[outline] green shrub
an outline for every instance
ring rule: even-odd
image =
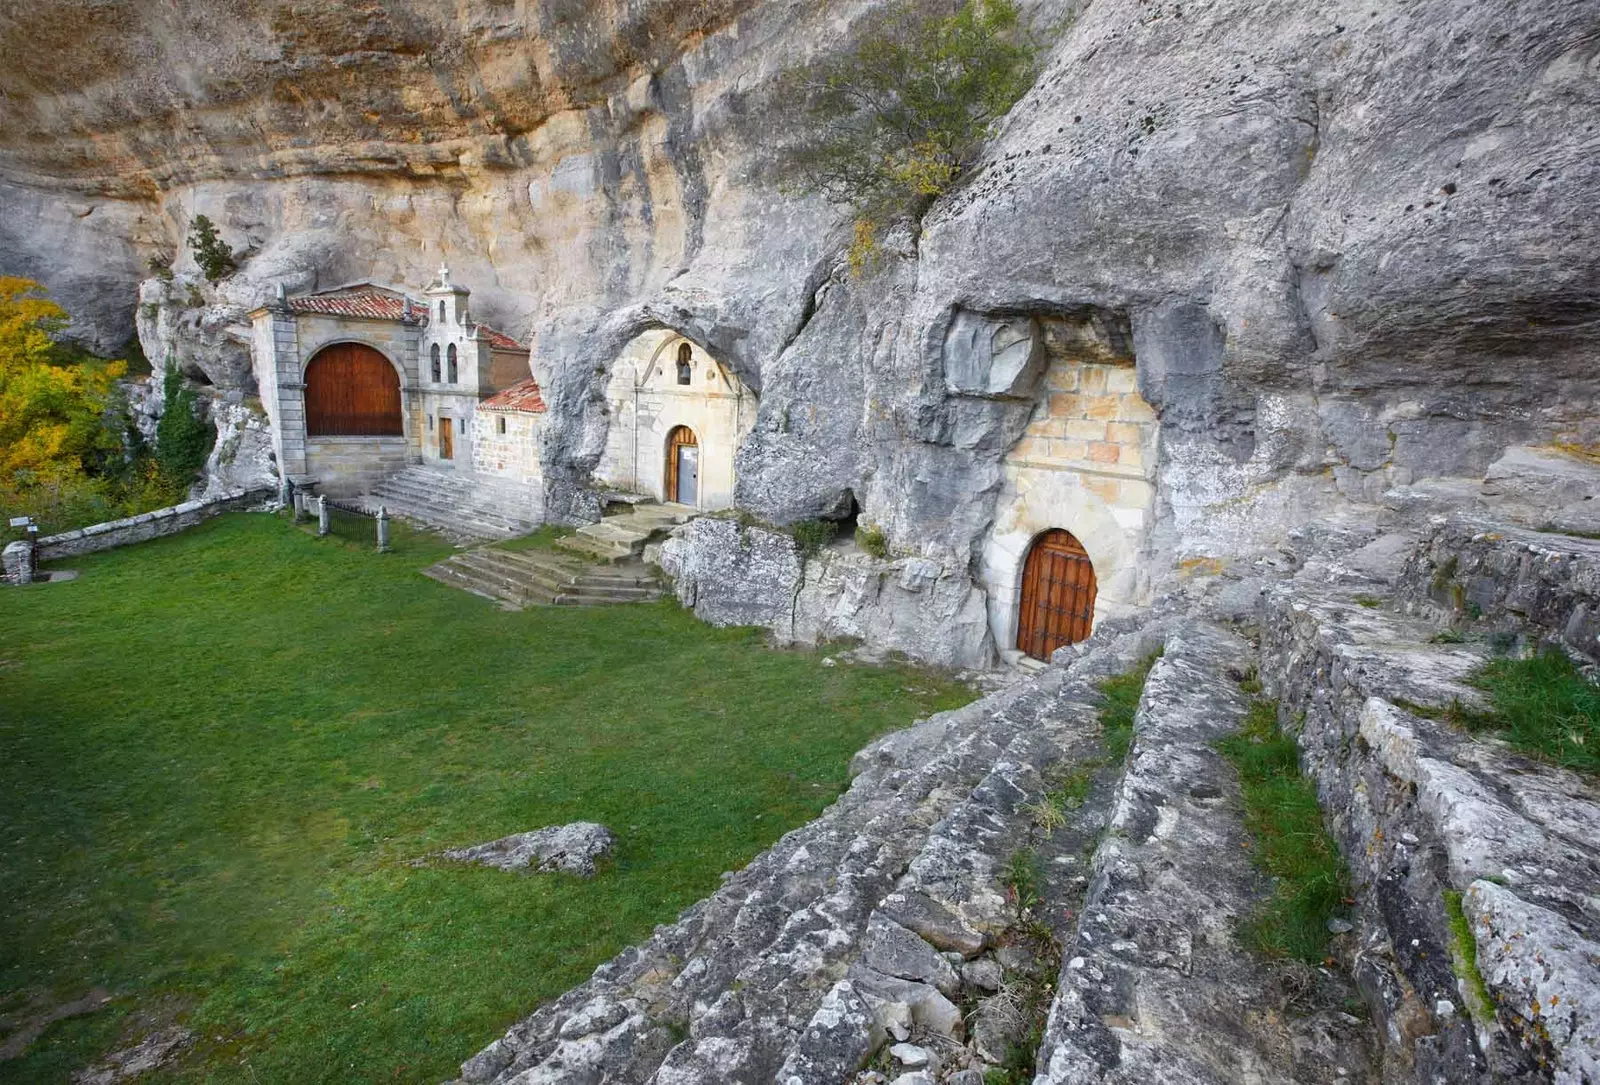
[[[800,522],[790,527],[789,532],[796,543],[803,558],[808,558],[816,553],[834,538],[838,530],[838,524],[833,521],[817,519]]]
[[[156,429],[156,460],[161,474],[171,486],[180,491],[186,489],[200,473],[216,440],[216,430],[214,424],[197,417],[197,398],[193,390],[184,383],[176,365],[168,363],[164,378],[164,408]]]
[[[887,558],[889,553],[888,541],[885,534],[880,528],[873,526],[862,526],[857,529],[856,540],[858,545],[866,553],[873,557],[881,560]]]
[[[1589,772],[1600,771],[1600,687],[1588,680],[1559,647],[1549,645],[1529,659],[1492,661],[1478,671],[1470,681],[1491,696],[1491,713],[1459,713],[1458,721],[1469,727],[1495,729],[1516,748],[1567,767]]]
[[[209,281],[214,282],[235,270],[236,264],[232,249],[219,235],[215,226],[209,218],[203,214],[196,216],[192,224],[188,239],[197,264]]]
[[[1278,727],[1276,702],[1258,699],[1252,703],[1240,732],[1216,744],[1239,770],[1245,807],[1245,826],[1255,840],[1252,855],[1255,864],[1274,878],[1273,896],[1245,922],[1242,932],[1245,943],[1268,957],[1296,959],[1319,965],[1325,957],[1328,938],[1327,923],[1340,908],[1347,893],[1345,870],[1336,845],[1325,829],[1314,785],[1300,773],[1298,742]]]
[[[803,129],[812,135],[788,155],[789,172],[797,186],[853,208],[858,220],[850,261],[858,273],[871,267],[880,230],[900,215],[919,216],[933,200],[951,188],[976,161],[994,125],[1034,83],[1039,48],[1013,0],[965,0],[952,15],[940,16],[920,0],[894,0],[868,22],[853,48],[788,74],[786,92],[804,105]]]

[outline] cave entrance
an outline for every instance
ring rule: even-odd
[[[1090,634],[1098,588],[1095,571],[1087,553],[1076,537],[1064,530],[1052,529],[1041,534],[1033,541],[1024,564],[1018,620],[1017,648],[1032,657],[1046,661],[1056,648],[1083,640]]]

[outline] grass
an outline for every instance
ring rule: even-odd
[[[1550,644],[1530,658],[1493,660],[1472,677],[1471,683],[1489,694],[1492,712],[1471,714],[1462,720],[1473,729],[1493,729],[1517,749],[1563,766],[1591,773],[1600,771],[1600,687],[1586,677],[1559,647]]]
[[[1100,720],[1108,757],[1114,763],[1119,764],[1125,760],[1133,739],[1135,717],[1146,678],[1160,655],[1159,651],[1146,657],[1127,672],[1102,681],[1098,687],[1104,699],[1100,712]]]
[[[1476,941],[1462,906],[1462,893],[1447,889],[1443,895],[1450,933],[1450,949],[1454,974],[1464,981],[1465,997],[1470,1018],[1480,1026],[1487,1026],[1495,1020],[1494,1005],[1478,965]]]
[[[819,656],[768,650],[756,631],[710,629],[669,603],[591,610],[552,608],[513,613],[416,575],[452,550],[434,537],[397,531],[392,554],[294,529],[281,518],[236,513],[169,539],[73,561],[80,580],[7,591],[0,614],[0,876],[0,1015],[31,999],[64,1002],[100,983],[118,996],[105,1012],[56,1024],[19,1059],[0,1063],[0,1083],[65,1082],[73,1069],[137,1037],[134,1023],[165,1010],[181,1014],[200,1039],[178,1068],[143,1082],[437,1082],[513,1021],[718,886],[720,872],[738,867],[831,801],[845,784],[848,756],[874,735],[973,697],[967,689],[906,668],[822,667]],[[613,860],[594,880],[520,875],[428,860],[442,848],[581,817],[608,823],[621,837]]]
[[[1336,845],[1326,831],[1314,786],[1300,773],[1298,743],[1278,727],[1276,702],[1257,698],[1251,705],[1240,732],[1218,742],[1218,749],[1233,762],[1240,774],[1245,808],[1245,827],[1254,839],[1253,860],[1275,880],[1272,897],[1242,925],[1241,935],[1247,946],[1269,957],[1295,959],[1318,965],[1325,959],[1328,938],[1327,921],[1339,911],[1347,894],[1345,870]]]
[[[558,540],[573,535],[577,529],[570,527],[546,524],[528,534],[495,543],[495,548],[511,551],[544,550],[555,549]]]

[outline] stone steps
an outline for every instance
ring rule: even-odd
[[[364,506],[373,510],[382,505],[390,514],[465,542],[492,540],[525,534],[535,529],[540,521],[531,510],[537,508],[537,495],[523,488],[480,479],[468,475],[427,467],[414,466],[389,477],[361,499]]]
[[[960,975],[992,971],[1007,930],[1017,919],[998,877],[1009,857],[1027,843],[1037,846],[1055,901],[1078,898],[1083,888],[1082,855],[1106,821],[1112,771],[1067,825],[1036,841],[1032,809],[1064,766],[1092,760],[1100,755],[1096,682],[1131,665],[1145,645],[1134,634],[1091,644],[1082,656],[967,706],[883,738],[856,756],[851,788],[814,822],[795,830],[646,942],[600,967],[590,980],[535,1013],[462,1067],[463,1081],[622,1080],[672,1082],[788,1081],[846,1082],[890,1036],[924,1040],[951,1073],[974,1055],[961,1041],[966,1027],[957,1005],[976,988]]]
[[[1478,706],[1482,695],[1464,680],[1491,654],[1482,642],[1438,642],[1438,622],[1403,612],[1381,589],[1289,583],[1267,593],[1262,618],[1262,677],[1279,697],[1286,717],[1304,716],[1299,738],[1304,765],[1317,782],[1329,824],[1354,873],[1364,973],[1357,974],[1381,1034],[1396,1037],[1388,1056],[1416,1062],[1418,1079],[1473,1083],[1508,1080],[1600,1080],[1600,916],[1594,903],[1600,883],[1600,791],[1593,780],[1525,758],[1490,736],[1470,734],[1444,719],[1453,705]],[[1482,1005],[1469,969],[1451,962],[1461,949],[1444,894],[1458,892],[1483,985],[1493,1002]],[[1409,590],[1402,579],[1402,602],[1416,604],[1416,573]],[[1529,569],[1524,549],[1505,576]]]
[[[603,518],[600,522],[581,527],[573,534],[557,541],[558,546],[589,561],[605,563],[637,560],[641,557],[647,544],[663,536],[673,527],[686,521],[694,515],[694,510],[684,505],[639,502],[631,506],[628,512]]]
[[[1380,1080],[1369,1027],[1344,1011],[1355,988],[1340,976],[1329,972],[1298,996],[1286,990],[1283,971],[1273,963],[1240,948],[1234,932],[1271,893],[1271,883],[1252,865],[1237,772],[1213,744],[1239,728],[1250,702],[1227,672],[1251,658],[1251,645],[1216,626],[1192,620],[1174,631],[1145,683],[1127,769],[1116,787],[1114,815],[1093,860],[1092,883],[1074,938],[1067,948],[1043,1046],[1039,1051],[1037,1085],[1088,1085],[1105,1082],[1171,1085],[1243,1079],[1263,1085],[1332,1085]]]
[[[651,601],[661,598],[664,590],[653,570],[643,565],[588,567],[568,558],[538,551],[510,551],[487,547],[463,551],[423,571],[426,576],[491,599],[512,610],[531,605],[568,606],[594,606]]]

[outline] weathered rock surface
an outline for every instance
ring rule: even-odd
[[[1529,634],[1534,640],[1554,640],[1591,661],[1600,660],[1600,541],[1553,531],[1534,531],[1481,520],[1452,518],[1437,526],[1422,545],[1410,557],[1396,586],[1399,599],[1411,609],[1481,630],[1496,629]]]
[[[1237,943],[1236,928],[1270,892],[1270,884],[1251,864],[1237,774],[1212,744],[1238,729],[1249,700],[1226,674],[1252,651],[1242,639],[1200,622],[1176,629],[1145,684],[1129,764],[1119,785],[1108,833],[1094,856],[1092,881],[1074,941],[1069,944],[1039,1061],[1039,1085],[1081,1085],[1104,1082],[1174,1085],[1230,1081],[1295,1084],[1380,1081],[1370,1030],[1344,1010],[1352,989],[1330,975],[1299,993],[1288,981],[1287,971],[1250,954]]]
[[[1099,754],[1095,682],[1130,665],[1149,640],[1109,632],[1068,668],[1059,668],[875,743],[857,758],[851,788],[817,820],[787,836],[649,941],[598,968],[591,980],[535,1013],[461,1068],[466,1082],[625,1081],[807,1085],[849,1081],[883,1043],[908,1041],[929,1049],[951,1073],[960,1068],[966,1029],[956,1000],[962,980],[944,952],[979,961],[1004,941],[1015,916],[998,878],[1007,859],[1033,832],[1028,804],[1039,800],[1056,770]],[[1104,825],[1106,790],[1038,850],[1053,892],[1064,901],[1082,892],[1078,856]]]
[[[566,872],[588,877],[595,875],[596,860],[609,854],[616,838],[604,825],[590,822],[576,822],[565,825],[543,828],[507,836],[480,845],[444,851],[443,855],[449,859],[480,864],[507,871],[521,871],[531,868],[538,872]],[[606,1028],[618,1023],[612,1020]]]
[[[1595,440],[1593,347],[1582,333],[1600,311],[1600,253],[1594,216],[1600,173],[1585,132],[1600,104],[1593,45],[1600,14],[1586,0],[1425,0],[1398,9],[1226,0],[1157,11],[1133,0],[1029,5],[1042,24],[1077,17],[1049,46],[1040,82],[1006,119],[983,166],[913,230],[889,238],[886,268],[867,283],[841,274],[842,212],[779,192],[778,158],[794,123],[773,89],[784,67],[847,46],[869,5],[621,0],[571,9],[497,2],[311,7],[271,0],[69,3],[0,16],[0,269],[43,277],[77,313],[79,335],[106,347],[128,337],[149,260],[172,264],[173,283],[150,285],[147,343],[220,386],[248,390],[230,323],[281,283],[295,290],[359,279],[419,283],[446,258],[486,319],[535,338],[535,364],[556,422],[544,449],[552,516],[595,516],[587,474],[604,445],[603,385],[621,346],[646,326],[674,326],[724,360],[761,399],[760,419],[739,459],[739,501],[772,523],[841,513],[852,497],[898,548],[960,571],[994,518],[1002,456],[1033,410],[1037,321],[1077,313],[1129,330],[1142,388],[1163,421],[1152,559],[1237,556],[1397,485],[1481,473],[1511,445]],[[242,259],[238,275],[190,299],[197,272],[182,240],[195,214],[212,217]]]
[[[1439,625],[1380,606],[1359,586],[1323,588],[1292,582],[1269,592],[1264,609],[1262,675],[1281,697],[1284,714],[1303,717],[1300,739],[1305,765],[1318,783],[1327,818],[1354,875],[1359,909],[1356,979],[1385,1039],[1385,1078],[1452,1081],[1591,1080],[1599,1053],[1600,992],[1590,980],[1600,953],[1593,893],[1600,882],[1600,796],[1591,780],[1523,758],[1497,742],[1471,736],[1433,717],[1454,704],[1478,705],[1481,694],[1462,680],[1488,655],[1482,643],[1434,644]],[[1458,891],[1491,1005],[1477,1006],[1476,981],[1462,965],[1444,896]]]
[[[789,534],[728,519],[700,518],[681,527],[661,546],[660,565],[673,580],[679,600],[713,625],[755,625],[770,628],[781,642],[811,643],[848,637],[863,640],[880,652],[897,651],[937,666],[984,669],[996,658],[983,595],[964,564],[956,568],[922,556],[878,560],[845,540],[805,556]]]

